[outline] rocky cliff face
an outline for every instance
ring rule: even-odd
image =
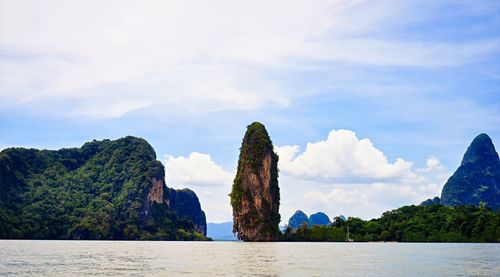
[[[207,226],[205,214],[201,207],[200,203],[198,198],[194,192],[188,189],[174,190],[176,189],[170,189],[170,197],[169,204],[172,209],[176,211],[178,216],[182,219],[185,219],[191,221],[196,231],[200,233],[205,237],[207,233]]]
[[[163,180],[159,180],[155,178],[154,177],[151,181],[151,186],[149,189],[148,197],[148,201],[151,203],[156,203],[161,204],[165,202],[164,191],[166,187],[165,183]]]
[[[498,154],[489,136],[485,134],[479,134],[473,141],[464,155],[461,165],[449,179],[443,188],[440,203],[444,205],[454,206],[461,205],[477,205],[481,202],[495,210],[500,209],[500,163]]]
[[[151,210],[154,204],[164,205],[168,206],[169,200],[169,195],[164,192],[167,190],[163,177],[159,178],[152,177],[148,182],[149,184],[145,188],[143,206],[142,204],[143,209],[141,213],[142,221],[146,222],[149,217],[151,216],[152,212]],[[164,175],[164,173],[161,174]]]
[[[281,234],[278,225],[280,221],[279,207],[280,197],[278,183],[278,157],[273,150],[273,146],[266,129],[261,123],[255,122],[248,126],[247,130],[243,139],[238,163],[237,174],[233,183],[231,194],[231,203],[233,210],[233,232],[238,234],[238,238],[245,241],[274,241],[279,239]]]

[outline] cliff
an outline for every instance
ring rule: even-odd
[[[206,236],[207,232],[207,226],[205,214],[201,207],[199,200],[195,193],[191,190],[187,189],[175,190],[177,189],[170,189],[170,199],[169,203],[171,208],[176,211],[177,215],[182,219],[190,221],[193,225],[195,230],[204,236]]]
[[[442,191],[440,203],[447,206],[470,205],[477,205],[481,202],[494,210],[500,209],[500,162],[498,154],[489,136],[485,134],[480,134],[474,139],[464,155],[460,166],[448,180],[444,186]]]
[[[179,218],[173,209],[168,206],[170,194],[164,180],[164,167],[157,159],[153,148],[143,139],[130,136],[113,141],[109,140],[87,142],[80,148],[63,149],[55,151],[18,148],[9,148],[0,152],[0,238],[33,239],[144,239],[180,240],[205,239],[194,228],[190,222]]]
[[[236,176],[234,180],[230,196],[233,210],[233,232],[238,234],[238,238],[245,241],[274,241],[279,239],[281,234],[279,227],[280,217],[279,210],[280,196],[278,182],[278,156],[274,152],[271,140],[264,126],[260,123],[254,121],[247,129],[241,147]]]

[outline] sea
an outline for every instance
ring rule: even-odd
[[[330,243],[286,242],[261,243],[225,242],[218,241],[208,242],[129,241],[54,241],[32,240],[0,240],[0,276],[7,276],[420,276],[500,276],[500,244],[448,243]]]

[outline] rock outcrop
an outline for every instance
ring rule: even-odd
[[[148,201],[151,203],[156,203],[161,204],[165,202],[164,190],[166,187],[164,180],[161,179],[159,180],[155,178],[152,178],[151,182],[151,186],[149,189],[148,197]]]
[[[205,214],[201,207],[199,200],[195,193],[189,189],[182,189],[178,190],[174,189],[170,189],[170,199],[169,204],[172,209],[176,211],[177,215],[182,219],[191,221],[196,231],[200,233],[205,237],[207,233],[207,226]]]
[[[304,223],[308,224],[308,217],[303,211],[299,210],[297,210],[290,218],[288,222],[288,226],[295,229],[300,228]]]
[[[309,218],[308,224],[309,226],[320,225],[324,226],[332,224],[331,223],[329,218],[325,213],[319,212],[316,213],[311,215]]]
[[[444,186],[442,191],[440,204],[453,206],[464,205],[477,205],[481,202],[494,210],[500,209],[500,163],[498,154],[489,136],[485,134],[480,134],[474,139],[464,155],[460,166],[448,180]]]
[[[428,199],[424,201],[419,205],[421,206],[425,206],[436,205],[440,204],[440,198],[436,196],[437,197],[431,198],[433,199]]]
[[[265,127],[260,123],[254,121],[247,129],[241,147],[236,176],[234,180],[230,196],[233,210],[233,232],[237,234],[238,238],[244,241],[274,241],[279,239],[281,235],[279,228],[280,216],[279,211],[280,195],[278,183],[278,158],[273,149],[273,145]]]
[[[288,226],[294,229],[296,229],[300,228],[304,226],[313,227],[311,226],[317,225],[326,226],[331,224],[329,217],[324,213],[322,212],[318,212],[308,217],[305,213],[300,210],[297,210],[291,218],[289,219]],[[336,219],[345,221],[346,220],[344,216],[338,216],[340,217],[336,217]]]

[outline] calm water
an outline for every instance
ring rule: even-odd
[[[114,241],[0,241],[0,275],[57,275],[61,276],[74,275],[139,276],[177,276],[181,275],[200,276],[500,276],[500,244],[418,244],[384,243],[253,243],[227,242],[136,242]]]

